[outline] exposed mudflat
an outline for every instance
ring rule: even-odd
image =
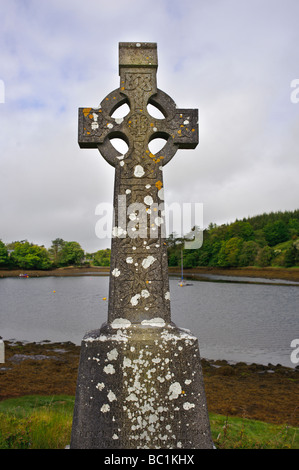
[[[266,366],[254,364],[250,365],[244,363],[230,364],[226,361],[215,361],[202,359],[203,372],[209,411],[230,416],[234,415],[242,417],[255,419],[271,423],[299,426],[299,370],[278,366],[270,365]],[[49,395],[60,394],[75,395],[80,348],[72,343],[52,343],[48,342],[38,343],[11,343],[5,342],[5,363],[0,365],[0,400],[27,395]]]

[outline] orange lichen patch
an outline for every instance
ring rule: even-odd
[[[150,281],[146,280],[146,284],[150,283],[148,282]]]
[[[154,127],[154,123],[150,123],[150,126],[153,127]]]
[[[192,129],[192,132],[195,132],[195,129]]]
[[[154,158],[156,156],[150,152],[149,154],[150,158]]]
[[[163,186],[163,184],[160,180],[156,182],[155,185],[158,189],[159,191]]]
[[[184,125],[180,125],[181,128],[184,128]]]
[[[106,100],[109,100],[108,96],[107,98],[106,96]]]
[[[125,87],[123,85],[120,89],[121,91],[125,90]]]
[[[84,108],[83,111],[84,116],[86,117],[90,112],[92,108]]]
[[[90,132],[88,130],[87,135],[90,135]]]
[[[181,134],[181,130],[178,130],[177,133],[180,134]]]

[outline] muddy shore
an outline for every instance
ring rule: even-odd
[[[184,273],[186,276],[191,275],[198,277],[202,274],[211,274],[225,276],[231,276],[257,278],[289,280],[290,281],[299,282],[299,267],[291,268],[277,268],[273,267],[261,268],[252,267],[236,268],[230,268],[198,267],[196,268],[184,269]],[[102,275],[109,274],[110,268],[108,267],[65,267],[51,270],[35,270],[5,269],[0,270],[0,277],[17,277],[21,274],[28,274],[29,277],[56,276],[72,276],[92,274],[93,275]],[[180,275],[180,269],[177,267],[169,267],[169,274],[176,274]]]
[[[226,361],[202,360],[202,364],[209,411],[229,416],[236,416],[254,419],[276,424],[284,424],[299,427],[299,368],[295,369],[288,368],[278,365],[263,365],[239,363],[231,364]],[[0,400],[27,395],[55,395],[60,394],[75,395],[79,360],[80,348],[72,343],[52,343],[48,342],[38,343],[5,342],[5,363],[0,365]]]

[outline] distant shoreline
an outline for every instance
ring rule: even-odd
[[[299,267],[291,268],[279,268],[271,267],[261,268],[255,267],[233,268],[225,268],[227,269],[212,267],[199,267],[195,268],[184,269],[184,276],[192,275],[209,274],[213,275],[230,276],[245,277],[271,279],[278,279],[299,282]],[[93,275],[109,275],[110,267],[65,267],[49,270],[35,270],[13,269],[4,269],[0,270],[0,278],[9,277],[19,277],[20,274],[28,274],[29,277],[64,276]],[[169,267],[169,274],[176,274],[180,275],[180,267]]]

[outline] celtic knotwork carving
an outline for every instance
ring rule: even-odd
[[[124,87],[126,91],[131,91],[136,89],[137,88],[141,89],[143,91],[148,92],[152,90],[152,88],[151,79],[152,75],[148,73],[134,73],[130,72],[125,74],[125,87]]]
[[[130,132],[132,135],[137,137],[138,138],[145,135],[148,129],[149,125],[147,116],[145,114],[135,113],[134,114],[130,116],[127,120],[128,128]]]

